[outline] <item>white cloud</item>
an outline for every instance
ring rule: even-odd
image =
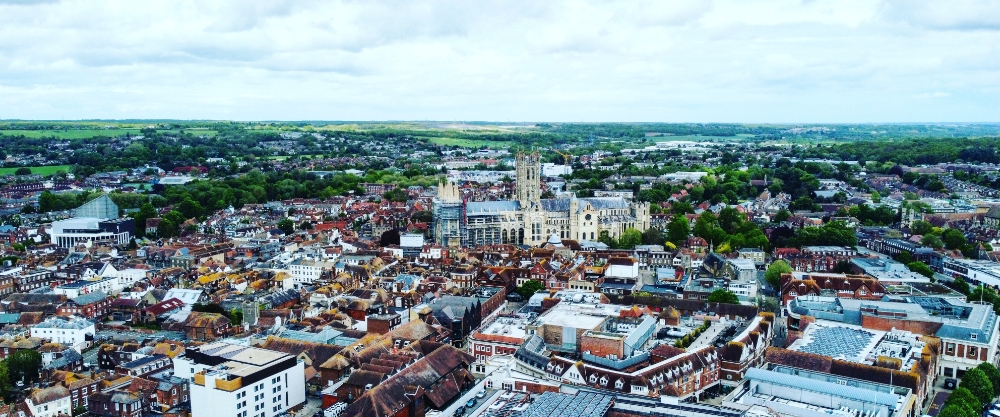
[[[1000,121],[996,98],[1000,92],[1000,13],[997,1],[942,2],[815,0],[798,3],[737,0],[632,1],[626,2],[572,0],[541,2],[527,0],[470,2],[455,0],[419,2],[363,0],[246,2],[242,1],[81,1],[37,2],[0,0],[0,118],[191,118],[367,120],[380,119],[614,121],[721,121],[746,122]]]

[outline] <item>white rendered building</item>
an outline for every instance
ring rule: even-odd
[[[174,372],[177,377],[190,379],[192,417],[275,417],[305,402],[305,377],[303,365],[293,356],[281,352],[221,342],[186,348],[185,354],[174,358]]]
[[[96,333],[95,324],[84,318],[75,316],[66,317],[56,316],[48,319],[32,327],[30,331],[31,337],[35,337],[66,345],[71,347],[78,351],[82,351],[88,347],[93,338]]]

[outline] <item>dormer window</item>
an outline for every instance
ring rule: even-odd
[[[590,383],[595,383],[597,382],[597,378],[596,375],[591,375],[589,379]]]
[[[615,388],[620,390],[621,389],[623,388],[623,382],[620,380],[618,380],[615,384]]]
[[[973,340],[977,340],[978,335],[975,333],[971,333],[970,335],[970,339]]]

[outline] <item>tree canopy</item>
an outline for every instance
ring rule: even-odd
[[[740,300],[736,294],[728,290],[719,288],[715,290],[711,293],[707,299],[708,302],[715,302],[729,304],[740,304]]]
[[[785,260],[777,260],[767,267],[764,278],[771,286],[775,290],[780,290],[780,283],[781,275],[787,273],[792,273],[792,268]]]

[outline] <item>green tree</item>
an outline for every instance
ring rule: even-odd
[[[981,362],[976,368],[982,371],[987,377],[990,381],[993,387],[994,396],[1000,396],[1000,370],[998,370],[996,366],[989,362]]]
[[[679,213],[674,215],[668,226],[667,240],[668,240],[678,245],[687,240],[690,234],[690,225],[688,219],[682,214]]]
[[[389,191],[383,194],[383,199],[393,202],[406,202],[408,198],[407,194],[403,190],[399,188],[394,189]]]
[[[411,221],[416,222],[431,223],[433,220],[433,213],[427,209],[422,211],[418,211],[414,213],[411,217]]]
[[[932,233],[933,229],[933,225],[927,221],[921,220],[916,220],[911,223],[910,228],[912,234],[917,235],[926,235]]]
[[[933,277],[934,273],[926,264],[920,261],[914,261],[907,264],[906,265],[910,271],[914,272],[929,278]]]
[[[955,404],[974,409],[979,406],[979,400],[966,388],[956,388],[948,397],[944,405],[950,405]]]
[[[966,238],[962,232],[956,229],[947,229],[942,233],[941,238],[946,248],[951,250],[956,249],[966,244]]]
[[[544,285],[541,281],[532,279],[525,282],[517,288],[517,292],[526,300],[528,299],[537,292],[545,289]]]
[[[994,396],[992,384],[986,374],[981,369],[973,368],[967,371],[962,377],[959,387],[966,388],[979,400],[979,410],[985,404],[991,403]]]
[[[945,246],[941,239],[937,236],[933,234],[927,234],[922,237],[920,242],[922,245],[930,247],[934,249],[940,249]]]
[[[740,304],[738,296],[734,293],[728,290],[719,288],[721,289],[714,290],[709,296],[707,300],[709,302],[715,302],[729,304]]]
[[[15,172],[15,175],[18,176],[31,175],[32,173],[31,169],[26,167],[20,167],[22,168],[18,168]]]
[[[951,404],[947,405],[939,412],[938,417],[978,417],[978,413],[970,408],[966,405],[960,404]]]
[[[642,244],[649,245],[663,245],[665,241],[665,237],[660,229],[656,227],[651,227],[642,233]]]
[[[9,397],[12,385],[14,382],[13,380],[12,382],[6,360],[0,362],[0,396],[4,399],[9,401],[11,397]]]
[[[782,260],[777,260],[767,267],[764,278],[774,290],[779,290],[781,275],[787,273],[791,273],[792,269],[786,261]]]
[[[775,215],[774,218],[774,222],[779,223],[786,221],[791,217],[791,212],[786,209],[782,208],[784,209],[780,209]]]
[[[276,225],[276,227],[287,235],[293,234],[295,227],[294,222],[290,219],[286,218],[279,221]]]
[[[871,196],[871,201],[876,204],[879,204],[881,201],[881,194],[877,191],[872,191]]]
[[[965,295],[969,295],[971,289],[968,283],[962,278],[958,276],[954,281],[952,285],[955,290],[960,293]]]
[[[32,383],[38,380],[39,376],[39,371],[42,364],[42,359],[40,353],[34,350],[21,349],[8,356],[5,360],[10,381],[22,381],[26,384]]]
[[[642,243],[642,232],[634,228],[627,228],[622,234],[618,241],[618,246],[621,248],[626,248],[630,249]]]

